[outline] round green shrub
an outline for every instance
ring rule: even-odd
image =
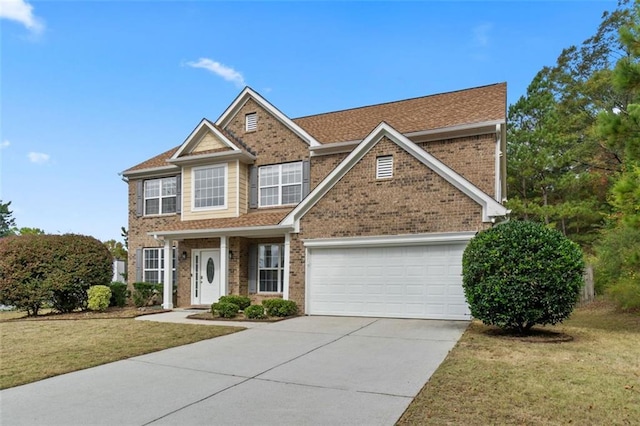
[[[238,305],[228,302],[219,302],[212,304],[211,310],[213,315],[218,315],[223,318],[232,318],[236,316],[239,310]]]
[[[227,302],[235,304],[239,307],[240,310],[243,310],[251,305],[251,301],[249,297],[237,295],[227,295],[219,297],[219,302]]]
[[[93,311],[102,311],[106,310],[109,306],[111,297],[111,291],[108,286],[100,285],[89,287],[88,294],[88,308]]]
[[[525,334],[533,325],[557,324],[569,316],[575,306],[583,282],[584,260],[579,246],[556,231],[536,223],[523,221],[511,221],[480,232],[471,240],[463,255],[463,287],[472,315],[485,323]]]
[[[111,297],[109,306],[120,307],[126,306],[127,300],[130,294],[127,284],[120,282],[113,282],[109,285],[111,292]]]
[[[278,299],[264,299],[262,303],[266,311],[267,315],[272,316],[280,317],[284,317],[291,316],[296,314],[298,310],[297,306],[294,302],[290,300]]]
[[[266,317],[265,311],[263,306],[261,305],[253,305],[249,306],[244,309],[244,313],[247,319],[265,319]]]

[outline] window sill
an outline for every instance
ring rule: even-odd
[[[153,214],[140,216],[143,218],[150,218],[167,217],[179,215],[181,213],[174,212],[172,213]]]
[[[228,210],[228,208],[225,204],[224,206],[205,207],[197,208],[193,208],[192,207],[191,212],[200,212],[213,211],[217,211]]]

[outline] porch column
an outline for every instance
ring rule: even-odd
[[[164,239],[164,254],[163,295],[163,305],[162,305],[164,309],[173,309],[173,289],[172,256],[172,240],[168,239]]]
[[[284,243],[284,267],[283,271],[284,275],[283,280],[283,300],[289,300],[289,285],[290,263],[290,234],[286,232]]]
[[[221,236],[220,239],[220,285],[221,287],[220,292],[221,296],[228,295],[228,266],[229,252],[227,244],[227,236]]]

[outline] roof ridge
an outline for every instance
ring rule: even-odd
[[[501,82],[484,85],[468,88],[443,92],[427,95],[385,102],[343,109],[314,114],[292,118],[294,120],[302,119],[343,112],[351,111],[368,108],[375,107],[397,103],[445,95],[475,90],[495,86],[506,85],[506,82]]]

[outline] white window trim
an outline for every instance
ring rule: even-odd
[[[284,245],[280,243],[265,243],[258,245],[258,254],[256,258],[258,264],[256,268],[256,281],[257,293],[262,294],[282,294],[284,287],[284,250]],[[260,268],[260,247],[265,246],[272,246],[274,245],[279,246],[280,266],[277,268]],[[270,270],[268,271],[277,270],[277,283],[278,287],[277,291],[262,291],[261,289],[260,270]]]
[[[302,199],[302,193],[304,177],[304,166],[302,161],[298,161],[300,162],[295,162],[279,164],[266,165],[258,167],[258,207],[276,207],[296,205],[299,204]],[[300,188],[301,200],[293,203],[283,204],[282,201],[282,186],[292,186],[297,184],[292,184],[282,185],[282,166],[285,164],[299,164],[301,169],[301,179],[299,184]],[[262,168],[271,167],[275,167],[278,166],[278,174],[279,176],[278,185],[273,185],[265,186],[264,188],[278,187],[278,203],[274,204],[262,205],[261,189],[264,187],[260,185],[260,172]]]
[[[228,207],[228,163],[216,165],[211,165],[196,167],[192,168],[191,173],[191,211],[195,212],[196,211],[222,210],[226,210]],[[224,168],[224,204],[220,206],[202,207],[195,207],[195,173],[197,170],[208,169],[211,168]]]
[[[163,180],[168,179],[172,179],[176,180],[177,185],[177,176],[157,178],[151,179],[146,179],[143,181],[142,190],[143,194],[142,198],[143,208],[143,216],[154,216],[173,215],[177,213],[177,191],[175,195],[168,196],[162,196],[162,184]],[[158,197],[146,197],[146,182],[152,181],[157,180],[160,182],[159,195]],[[162,200],[165,198],[172,198],[176,198],[176,211],[170,212],[162,212]],[[147,213],[146,209],[147,205],[146,201],[149,199],[159,199],[159,213]],[[176,192],[178,189],[176,187]]]
[[[143,282],[151,282],[146,280],[146,273],[150,271],[158,272],[158,282],[154,284],[162,284],[164,281],[164,270],[163,266],[164,260],[164,247],[151,247],[149,248],[143,248],[142,265],[142,278]],[[147,253],[151,251],[158,251],[158,268],[146,268]],[[176,271],[177,261],[176,255],[177,255],[175,245],[172,248],[172,276],[175,284],[177,281]]]
[[[393,155],[383,155],[385,156],[380,156],[376,158],[376,179],[388,179],[393,178],[394,165],[393,162]]]
[[[257,113],[253,112],[254,113],[249,113],[245,115],[245,131],[248,132],[255,132],[257,129],[257,119],[258,121]]]

